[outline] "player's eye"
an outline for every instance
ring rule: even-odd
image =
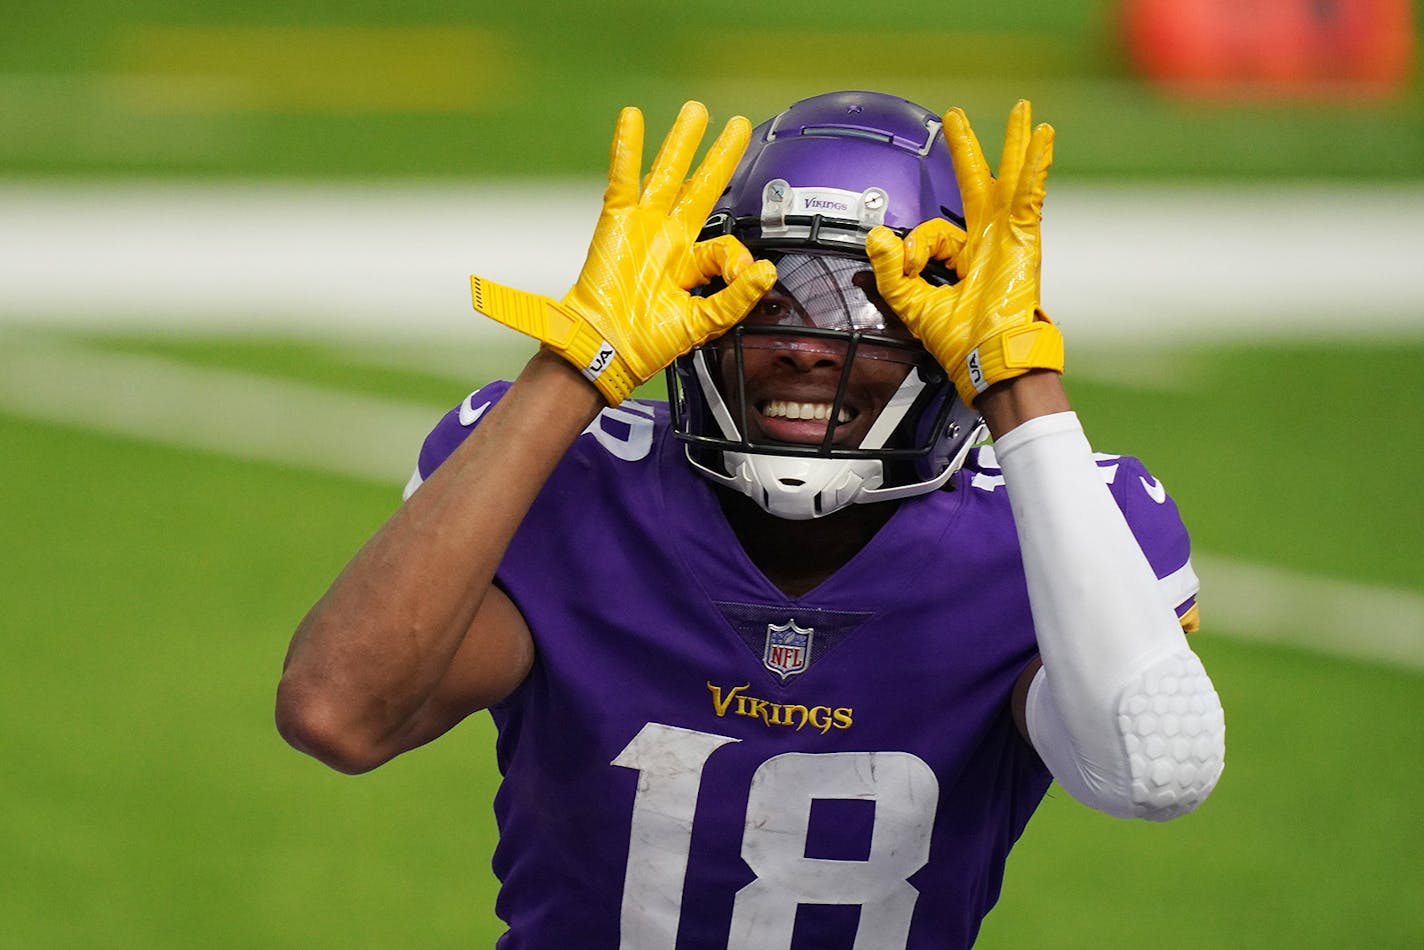
[[[794,303],[784,295],[773,290],[764,297],[749,314],[747,321],[756,324],[785,324],[793,322],[797,313]]]
[[[775,322],[788,312],[788,308],[782,300],[767,298],[759,302],[752,312],[750,316],[760,322]]]

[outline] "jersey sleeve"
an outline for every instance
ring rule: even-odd
[[[1191,633],[1199,627],[1197,600],[1199,581],[1190,561],[1190,538],[1177,506],[1161,482],[1136,457],[1096,453],[1094,459],[1100,474],[1118,505],[1157,578],[1164,597],[1172,606],[1184,629]],[[1002,490],[1004,480],[992,445],[977,448],[971,454],[967,467],[973,471],[971,486],[988,491]]]
[[[1128,456],[1103,456],[1098,459],[1099,468],[1155,574],[1165,599],[1172,605],[1184,629],[1193,632],[1199,625],[1197,603],[1199,580],[1191,564],[1189,535],[1176,504],[1163,485],[1138,458]]]
[[[510,386],[510,382],[501,380],[493,382],[473,392],[457,406],[445,414],[426,437],[419,453],[416,466],[403,491],[403,499],[408,499],[478,425],[488,411],[504,394]]]

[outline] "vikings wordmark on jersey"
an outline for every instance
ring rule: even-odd
[[[809,725],[824,734],[832,728],[849,729],[854,723],[854,710],[847,707],[832,707],[824,705],[807,706],[800,703],[783,703],[749,694],[751,683],[746,683],[728,688],[709,682],[706,686],[711,694],[714,713],[720,718],[730,714],[761,720],[767,727],[782,726],[791,727],[798,731]]]

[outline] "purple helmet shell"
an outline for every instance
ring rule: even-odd
[[[804,99],[754,128],[747,150],[707,223],[712,233],[734,233],[750,246],[822,246],[832,249],[861,246],[870,228],[882,223],[902,233],[931,218],[946,218],[963,225],[963,207],[939,115],[900,97],[868,91],[842,91]]]

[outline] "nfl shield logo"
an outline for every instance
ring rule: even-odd
[[[805,671],[808,666],[813,630],[800,628],[792,619],[782,625],[768,624],[763,661],[766,668],[780,676],[783,681],[794,675]]]

